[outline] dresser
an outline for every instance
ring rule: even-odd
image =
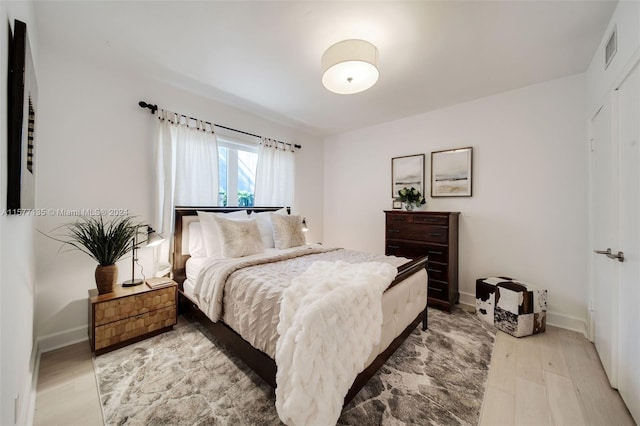
[[[113,292],[99,295],[96,289],[89,290],[89,338],[92,350],[98,355],[171,329],[177,322],[177,284],[173,282],[167,286],[153,289],[144,284],[132,287],[115,286]]]
[[[449,311],[452,305],[459,302],[458,279],[458,224],[459,212],[427,212],[397,211],[385,211],[386,218],[385,233],[385,254],[389,255],[413,258],[428,255],[427,269],[428,275],[428,305]]]

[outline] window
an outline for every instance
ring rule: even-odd
[[[219,180],[219,193],[218,206],[227,206],[252,207],[254,203],[255,179],[256,169],[258,157],[258,147],[253,145],[237,142],[227,138],[218,136]]]

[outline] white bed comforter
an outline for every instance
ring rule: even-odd
[[[379,343],[383,319],[382,308],[382,294],[397,274],[397,269],[389,264],[376,262],[358,263],[316,261],[285,290],[281,301],[280,320],[278,327],[279,338],[276,347],[277,381],[276,396],[276,406],[280,419],[289,426],[315,425],[332,425],[337,422],[343,405],[344,398],[357,375],[362,371],[374,345]]]
[[[207,260],[196,280],[193,294],[197,301],[199,307],[214,323],[221,319],[223,308],[223,298],[226,281],[235,271],[252,266],[281,261],[314,254],[337,250],[338,249],[313,246],[304,246],[275,252],[267,252],[239,258],[214,258]]]

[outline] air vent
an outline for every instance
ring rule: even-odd
[[[617,51],[617,27],[614,26],[613,30],[607,42],[605,50],[605,70],[611,62]]]

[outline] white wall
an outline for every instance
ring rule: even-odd
[[[35,278],[33,217],[21,216],[6,217],[3,213],[0,217],[0,386],[0,425],[12,425],[17,417],[19,423],[27,422],[29,407],[32,402],[31,388],[35,357],[33,341],[34,288]],[[33,56],[36,75],[39,75],[37,32],[35,24],[32,2],[10,2],[2,1],[0,5],[0,98],[0,160],[0,212],[6,209],[7,113],[7,88],[8,22],[13,29],[14,18],[26,23]],[[16,397],[18,401],[16,413]]]
[[[138,101],[143,100],[157,104],[168,109],[231,127],[289,142],[303,144],[303,148],[296,153],[296,200],[294,210],[306,216],[312,228],[311,239],[316,240],[322,235],[322,184],[323,152],[322,141],[240,110],[131,73],[113,70],[105,65],[85,61],[74,54],[69,55],[43,41],[41,47],[40,100],[41,112],[37,191],[37,207],[43,209],[124,208],[144,221],[152,220],[153,169],[152,146],[155,117],[138,106]],[[36,332],[43,350],[87,338],[87,291],[96,287],[93,275],[96,264],[86,256],[78,252],[58,253],[60,244],[39,235],[36,239],[37,253],[37,275]],[[72,221],[72,217],[49,216],[38,219],[38,229],[49,233],[58,225]],[[130,258],[119,263],[120,281],[130,277]],[[149,265],[151,254],[142,249],[141,256]]]
[[[587,295],[587,159],[585,116],[585,77],[581,74],[524,88],[431,112],[329,138],[325,142],[325,244],[384,253],[384,210],[391,209],[391,157],[427,153],[425,176],[430,176],[430,151],[473,146],[473,198],[427,198],[426,210],[435,211],[460,211],[459,287],[462,301],[473,303],[476,278],[499,275],[510,276],[549,290],[549,322],[584,332]]]
[[[620,1],[611,19],[599,46],[595,53],[586,73],[587,95],[587,109],[588,119],[592,118],[602,104],[605,98],[614,88],[620,78],[628,73],[631,69],[624,70],[631,62],[635,63],[640,53],[640,1]],[[605,46],[615,26],[617,33],[617,51],[609,66],[605,68]]]

